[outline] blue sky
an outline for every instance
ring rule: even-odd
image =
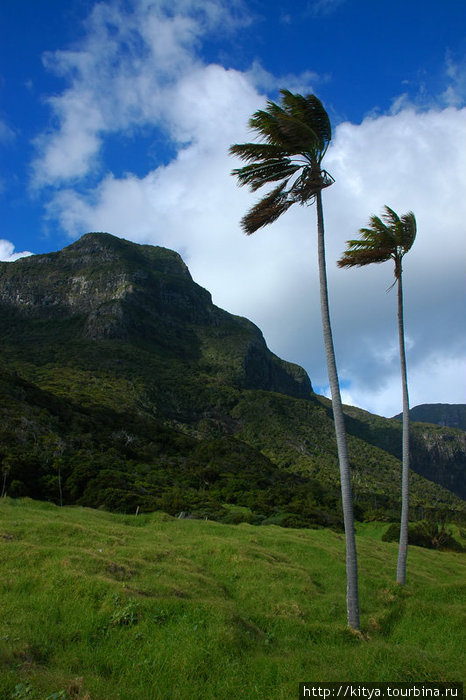
[[[249,140],[247,118],[269,98],[276,99],[280,87],[319,95],[331,117],[334,134],[325,165],[337,182],[325,195],[329,283],[338,362],[347,401],[387,416],[399,411],[400,401],[394,293],[386,294],[393,272],[388,264],[365,270],[337,270],[335,263],[349,238],[387,203],[401,214],[413,209],[419,223],[418,238],[405,264],[406,325],[412,405],[427,402],[464,402],[465,335],[459,320],[464,313],[466,142],[466,3],[462,0],[411,2],[396,0],[297,0],[288,3],[260,0],[162,0],[41,2],[18,0],[0,5],[0,259],[11,260],[24,252],[41,253],[59,249],[89,230],[107,231],[137,242],[160,244],[180,251],[196,280],[211,291],[216,304],[258,323],[274,353],[305,366],[317,391],[326,391],[326,373],[320,337],[314,233],[315,211],[300,207],[249,240],[240,233],[238,221],[256,197],[238,188],[229,173],[236,164],[227,154],[229,144]]]

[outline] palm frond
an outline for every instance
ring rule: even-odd
[[[317,144],[320,151],[325,152],[332,137],[331,126],[329,118],[327,113],[319,99],[314,95],[310,94],[305,97],[299,94],[294,94],[287,90],[281,90],[282,100],[287,112],[293,119],[306,125],[313,133],[313,138]]]
[[[238,156],[242,161],[251,162],[257,160],[266,160],[286,157],[287,155],[286,150],[279,146],[273,144],[263,143],[246,143],[242,144],[235,144],[230,147],[229,154]]]
[[[272,105],[278,109],[273,111],[274,112],[278,111],[283,112],[278,106],[273,103],[268,103],[268,110],[259,110],[253,114],[249,121],[249,125],[252,130],[257,132],[268,144],[275,145],[282,145],[286,147],[283,143],[284,139],[281,129],[278,114],[272,113]]]
[[[359,232],[361,236],[360,240],[375,248],[379,247],[388,248],[392,248],[396,247],[396,240],[392,231],[388,228],[376,217],[372,217],[371,222],[372,226],[361,228]]]
[[[396,212],[386,205],[385,204],[383,213],[382,218],[386,225],[394,230],[395,230],[397,226],[400,222],[400,218]]]
[[[408,252],[411,248],[414,243],[416,237],[417,231],[417,226],[415,217],[412,211],[402,216],[401,220],[403,228],[403,244],[404,254]]]
[[[260,228],[272,223],[276,220],[294,203],[293,199],[288,198],[288,193],[285,189],[287,183],[282,183],[259,201],[241,220],[241,226],[246,234],[250,235],[255,232]]]
[[[386,250],[362,249],[353,249],[351,250],[346,250],[341,259],[337,261],[338,267],[353,267],[357,266],[359,267],[374,263],[380,263],[385,262],[391,258],[391,252]]]
[[[412,211],[400,217],[389,207],[385,205],[385,210],[382,216],[387,225],[393,233],[397,245],[401,256],[407,253],[413,245],[416,235],[416,220]]]
[[[284,110],[277,107],[276,114],[272,114],[262,111],[256,112],[250,120],[250,127],[266,140],[268,146],[277,147],[286,152],[290,156],[301,154],[305,157],[312,153],[314,161],[319,153],[319,143],[318,138],[312,128],[300,121],[295,119]]]
[[[282,106],[268,100],[266,110],[258,110],[251,118],[249,124],[251,129],[257,132],[271,145],[281,144],[289,153],[307,155],[320,163],[331,139],[331,128],[328,116],[320,101],[313,95],[304,96],[285,90],[281,90],[282,100]]]
[[[372,215],[370,218],[367,226],[360,229],[360,232],[363,237],[367,239],[375,239],[376,237],[383,238],[383,239],[388,238],[393,239],[393,233],[389,227],[378,216]]]
[[[240,186],[249,185],[251,191],[255,191],[264,185],[273,182],[286,179],[286,182],[301,167],[292,163],[287,159],[277,160],[252,163],[239,169],[232,170],[232,174],[237,176]]]

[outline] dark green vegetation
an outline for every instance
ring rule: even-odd
[[[422,422],[434,424],[445,427],[459,428],[466,431],[466,404],[421,404],[410,409],[410,416],[412,420]],[[400,420],[402,415],[400,413],[393,418]]]
[[[344,627],[345,595],[341,582],[345,574],[344,537],[330,530],[297,530],[174,519],[159,513],[131,516],[8,498],[0,500],[0,589],[2,604],[0,619],[0,695],[1,699],[133,700],[259,698],[286,700],[297,696],[299,681],[432,681],[456,682],[464,679],[466,639],[463,621],[466,562],[463,554],[410,547],[408,585],[404,590],[392,583],[398,544],[380,541],[387,524],[369,523],[357,525],[361,602],[361,633],[353,633]]]
[[[0,392],[0,489],[10,496],[25,496],[126,512],[162,510],[171,514],[188,513],[226,521],[272,522],[296,526],[340,523],[338,466],[330,402],[314,394],[304,370],[281,360],[268,351],[259,330],[247,320],[232,316],[212,305],[209,293],[194,283],[178,255],[166,249],[133,244],[106,234],[89,234],[62,251],[0,264]],[[359,519],[398,518],[400,491],[400,423],[346,408],[356,513]],[[412,425],[413,468],[454,489],[460,480],[466,454],[464,433],[456,430]],[[421,518],[448,513],[448,519],[457,515],[463,504],[453,493],[415,474],[412,481],[412,515]]]
[[[410,523],[408,530],[408,539],[409,543],[418,546],[445,551],[463,551],[463,545],[454,536],[452,530],[443,523],[441,524],[423,520],[418,522]],[[382,537],[382,541],[391,542],[398,542],[400,537],[400,524],[392,523]]]

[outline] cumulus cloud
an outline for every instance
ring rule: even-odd
[[[461,107],[466,102],[466,58],[459,61],[454,60],[452,56],[448,53],[446,60],[446,67],[447,85],[441,97],[443,101],[450,106]]]
[[[333,12],[341,5],[346,1],[344,0],[309,0],[308,5],[308,11],[314,14],[329,14]]]
[[[47,100],[55,119],[54,127],[36,139],[37,157],[33,164],[33,184],[37,187],[54,185],[84,177],[99,166],[99,154],[105,135],[126,132],[149,125],[161,125],[171,139],[180,140],[192,137],[172,123],[172,101],[178,94],[178,82],[195,81],[200,64],[196,50],[203,37],[210,32],[225,33],[247,21],[238,2],[227,3],[222,0],[137,0],[126,10],[124,2],[100,3],[95,5],[86,23],[85,39],[73,49],[50,52],[44,56],[45,66],[68,81],[69,88]]]
[[[240,231],[238,222],[257,197],[238,187],[229,172],[237,163],[227,155],[229,144],[251,139],[246,126],[250,114],[265,103],[261,89],[273,90],[273,78],[256,64],[246,73],[201,61],[196,48],[211,29],[232,27],[239,20],[224,3],[177,0],[169,4],[175,11],[168,13],[166,0],[138,0],[131,15],[118,4],[97,4],[89,20],[87,36],[81,47],[49,56],[49,62],[69,80],[69,88],[49,102],[58,120],[57,129],[40,137],[35,184],[68,184],[51,196],[48,212],[73,238],[88,230],[105,230],[135,241],[167,246],[181,252],[196,281],[212,291],[215,303],[260,325],[273,352],[306,368],[316,389],[326,390],[326,372],[321,337],[314,208],[294,207],[275,224],[247,239]],[[394,278],[390,263],[361,270],[337,270],[336,263],[349,239],[386,203],[401,214],[413,209],[418,223],[418,238],[404,265],[406,320],[411,402],[459,401],[458,368],[466,352],[464,335],[458,322],[464,307],[463,273],[466,170],[466,109],[450,101],[450,107],[419,110],[403,100],[391,114],[368,118],[360,124],[338,124],[324,164],[337,182],[324,193],[330,299],[338,363],[347,401],[387,416],[399,412],[400,390],[395,291],[386,293]],[[121,134],[144,125],[163,130],[175,150],[174,158],[142,175],[103,172],[87,189],[85,177],[101,155],[102,144],[109,133]],[[320,77],[310,74],[295,79],[317,83]],[[79,120],[72,105],[87,106]],[[79,188],[73,178],[83,178]]]
[[[9,144],[14,140],[15,136],[15,132],[8,125],[5,121],[0,120],[0,144]]]
[[[28,251],[19,252],[15,252],[15,246],[9,241],[4,239],[0,239],[0,261],[12,262],[20,258],[25,257],[33,254]]]

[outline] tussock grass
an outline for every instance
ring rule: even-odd
[[[342,535],[328,530],[288,530],[278,527],[230,526],[204,521],[178,520],[159,513],[133,517],[76,507],[62,508],[34,501],[3,499],[0,503],[0,592],[2,605],[0,619],[0,698],[107,700],[138,700],[259,698],[288,699],[297,696],[299,681],[458,681],[464,679],[464,605],[466,555],[409,548],[407,589],[394,585],[397,545],[380,541],[383,527],[376,523],[358,526],[362,616],[362,634],[351,633],[346,627],[344,541]]]

